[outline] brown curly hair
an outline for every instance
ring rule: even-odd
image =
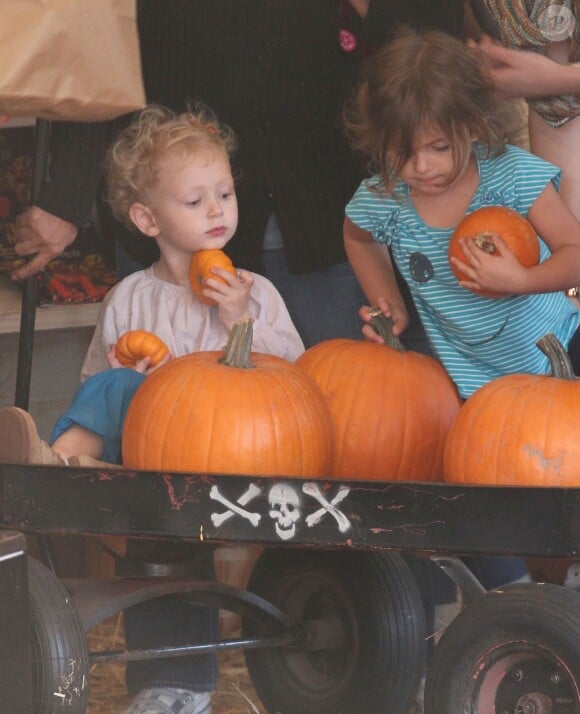
[[[435,126],[444,133],[452,146],[454,165],[453,180],[464,171],[472,151],[472,137],[477,138],[487,149],[490,155],[503,153],[511,130],[504,102],[496,96],[494,86],[483,59],[479,54],[448,34],[435,30],[422,33],[406,28],[366,62],[364,75],[355,95],[345,108],[344,119],[346,133],[353,147],[366,156],[370,173],[379,175],[380,181],[369,187],[376,192],[392,194],[396,179],[413,152],[413,141],[418,132],[429,126]]]
[[[145,202],[146,191],[156,185],[158,159],[170,149],[177,147],[186,157],[208,149],[222,151],[230,158],[235,149],[236,141],[233,131],[229,127],[220,124],[212,112],[207,107],[200,105],[190,112],[177,114],[167,108],[156,105],[150,105],[142,111],[130,125],[120,133],[108,152],[106,159],[106,185],[105,198],[109,203],[115,216],[129,228],[136,229],[129,216],[129,210],[135,202]]]

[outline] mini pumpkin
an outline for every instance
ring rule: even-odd
[[[234,325],[225,352],[211,351],[194,353],[173,360],[146,378],[131,401],[125,421],[122,441],[123,463],[130,468],[230,474],[281,475],[300,477],[323,477],[329,475],[333,446],[332,422],[327,403],[317,386],[302,370],[286,360],[270,355],[250,352],[252,341],[251,319]]]
[[[535,230],[529,221],[515,210],[502,206],[488,206],[477,210],[468,215],[459,223],[450,240],[448,250],[448,256],[451,269],[459,281],[466,277],[451,261],[452,256],[465,262],[465,256],[461,247],[460,241],[465,238],[470,237],[474,238],[476,245],[482,250],[492,255],[496,252],[492,237],[493,232],[498,234],[512,251],[524,267],[531,267],[537,264],[540,258],[540,249],[537,235]],[[498,296],[491,291],[474,290],[472,291],[488,297]]]
[[[192,257],[189,268],[189,280],[192,290],[197,298],[203,303],[209,305],[216,305],[214,300],[205,296],[202,292],[204,288],[204,280],[210,277],[219,282],[225,282],[222,278],[212,272],[212,268],[216,267],[224,270],[235,276],[237,271],[231,260],[222,250],[216,249],[207,249],[196,252]]]
[[[580,400],[580,381],[574,376],[572,366],[564,348],[553,335],[547,335],[537,342],[538,346],[549,358],[554,375],[515,374],[503,376],[489,382],[478,390],[467,400],[449,432],[444,457],[444,473],[446,482],[499,485],[562,486],[580,486],[580,442],[575,428]]]
[[[164,342],[154,334],[148,331],[142,330],[134,330],[123,333],[116,344],[116,354],[117,358],[122,365],[128,367],[133,367],[137,362],[145,357],[150,357],[151,361],[149,366],[155,366],[161,362],[168,354],[168,349]]]
[[[399,339],[392,335],[392,324],[376,309],[371,323],[386,342],[382,345],[362,340],[332,339],[313,346],[297,359],[297,364],[311,376],[327,399],[333,419],[335,448],[332,469],[333,477],[367,480],[434,481],[443,478],[443,452],[448,431],[461,407],[455,386],[439,362],[429,356],[405,350]]]

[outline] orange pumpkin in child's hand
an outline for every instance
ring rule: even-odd
[[[126,367],[134,367],[137,362],[146,357],[151,357],[150,366],[156,366],[165,358],[168,353],[168,349],[164,342],[153,333],[143,330],[132,330],[124,333],[119,339],[116,345],[116,354],[117,358],[122,365]]]
[[[467,216],[459,223],[450,240],[448,251],[448,256],[451,268],[458,280],[464,280],[466,276],[450,261],[453,257],[465,262],[466,258],[461,247],[460,241],[469,237],[473,238],[480,249],[491,254],[497,253],[491,236],[492,232],[498,234],[524,267],[528,268],[538,264],[540,257],[540,249],[536,231],[526,218],[513,209],[501,206],[489,206],[477,210]],[[491,291],[471,289],[475,292],[488,297],[496,297],[500,295]]]
[[[192,289],[196,297],[203,303],[209,305],[216,305],[214,300],[205,296],[202,292],[204,288],[204,279],[209,278],[225,283],[225,281],[217,275],[212,272],[212,268],[216,267],[224,270],[235,276],[237,271],[231,260],[222,250],[216,249],[207,249],[196,252],[192,257],[189,269],[189,281]]]

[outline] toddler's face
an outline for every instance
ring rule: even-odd
[[[446,135],[436,127],[427,127],[417,133],[413,142],[412,153],[403,166],[400,172],[400,178],[408,184],[414,194],[434,195],[445,191],[452,181],[455,169],[452,147]]]
[[[233,236],[237,227],[238,209],[230,163],[226,154],[218,149],[209,149],[193,156],[184,157],[175,151],[171,151],[159,161],[156,186],[148,191],[147,202],[159,232],[156,238],[162,251],[171,249],[186,253],[192,253],[202,249],[222,249]]]

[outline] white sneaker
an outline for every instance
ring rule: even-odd
[[[154,688],[141,691],[135,698],[123,714],[211,714],[211,692],[194,692],[186,690],[173,688]]]

